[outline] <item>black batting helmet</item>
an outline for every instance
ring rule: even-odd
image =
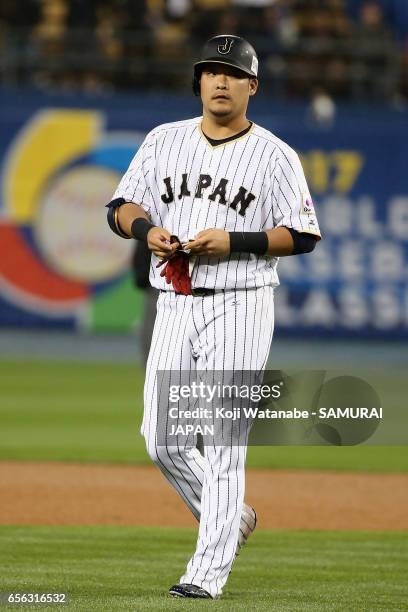
[[[253,78],[257,78],[258,70],[258,59],[255,51],[251,44],[244,39],[234,35],[218,35],[207,41],[202,50],[200,60],[194,64],[193,87],[194,94],[198,96],[200,93],[200,86],[199,82],[202,68],[206,63],[214,63],[225,64],[236,68]]]

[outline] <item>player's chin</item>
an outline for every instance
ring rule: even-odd
[[[213,115],[218,117],[222,117],[227,116],[231,114],[232,110],[231,106],[228,104],[214,104],[210,106],[210,110]]]

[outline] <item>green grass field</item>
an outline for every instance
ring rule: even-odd
[[[216,601],[188,601],[176,600],[167,595],[168,588],[177,581],[195,545],[195,531],[187,529],[90,527],[82,528],[52,527],[0,527],[0,541],[1,591],[34,592],[67,592],[70,597],[69,610],[95,611],[138,610],[171,611],[211,608],[218,611],[322,611],[332,610],[348,612],[406,610],[407,597],[406,568],[408,561],[408,533],[285,532],[281,531],[256,533],[235,564],[222,598]],[[17,608],[5,605],[5,611]],[[36,609],[56,609],[42,606]]]
[[[342,611],[347,612],[407,610],[406,568],[408,561],[408,533],[288,531],[257,531],[235,565],[221,600],[208,602],[174,600],[167,595],[168,588],[177,581],[194,549],[196,530],[156,528],[0,526],[0,592],[67,592],[71,598],[67,609],[75,611],[182,611],[209,606],[218,611]],[[139,429],[142,415],[143,372],[136,366],[126,364],[114,365],[49,361],[4,361],[0,362],[0,459],[150,464]],[[292,447],[251,447],[248,452],[248,467],[276,468],[358,470],[389,472],[408,472],[408,454],[405,447]],[[403,373],[376,373],[376,389],[397,406],[405,401],[402,389],[407,379]],[[3,610],[23,609],[16,606],[0,605]],[[34,609],[53,610],[57,607],[40,606]]]
[[[0,361],[0,459],[130,463],[150,464],[139,429],[142,416],[143,371],[135,365],[123,364],[117,365],[43,361]],[[359,445],[354,447],[251,447],[248,452],[248,467],[275,468],[360,470],[408,472],[408,455],[406,447],[384,447]],[[392,402],[401,403],[406,377],[403,373],[375,373],[376,388]]]

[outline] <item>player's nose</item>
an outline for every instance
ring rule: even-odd
[[[222,74],[218,74],[217,77],[216,84],[216,88],[219,89],[226,89],[228,84],[228,80],[226,75]]]

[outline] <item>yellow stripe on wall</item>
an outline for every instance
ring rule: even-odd
[[[32,119],[22,130],[14,142],[6,162],[4,179],[5,193],[4,200],[8,218],[20,223],[27,223],[35,217],[39,198],[48,180],[63,166],[90,151],[98,140],[102,127],[102,114],[94,111],[63,109],[53,109],[39,112]]]

